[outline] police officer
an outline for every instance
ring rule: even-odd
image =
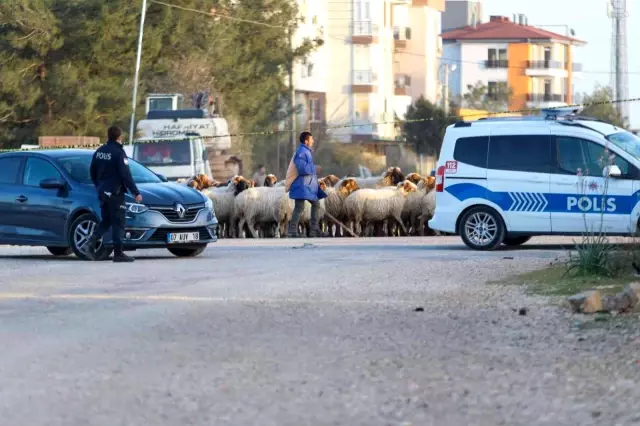
[[[95,152],[92,161],[90,170],[91,178],[97,190],[100,203],[102,220],[95,230],[89,242],[89,252],[94,258],[97,242],[111,226],[114,249],[113,262],[134,262],[133,258],[125,255],[123,251],[123,244],[122,239],[125,227],[125,191],[128,190],[135,196],[136,202],[140,203],[142,198],[134,182],[130,171],[128,158],[122,146],[121,137],[121,130],[115,126],[108,128],[108,141]]]

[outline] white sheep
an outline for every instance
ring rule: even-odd
[[[290,220],[293,203],[289,198],[283,187],[254,187],[243,192],[235,199],[235,210],[236,216],[239,222],[238,227],[238,235],[240,235],[246,224],[253,238],[258,238],[258,232],[256,229],[256,225],[272,226],[274,224],[278,224],[281,234],[285,232],[286,223]]]
[[[421,236],[424,236],[425,231],[427,223],[433,217],[435,213],[436,203],[436,190],[431,190],[422,198],[421,203],[421,215],[419,221],[419,231]],[[435,231],[436,236],[441,234],[437,231]]]
[[[356,232],[361,235],[363,223],[374,222],[381,222],[387,219],[394,219],[406,234],[406,228],[402,222],[402,212],[407,194],[417,190],[416,185],[409,181],[404,181],[395,188],[373,189],[361,189],[349,195],[345,201],[345,209],[350,222],[354,223]]]
[[[342,222],[347,222],[347,217],[344,204],[347,197],[354,192],[360,189],[354,178],[348,178],[339,182],[333,187],[329,187],[326,189],[327,197],[325,200],[325,209],[327,213],[336,219]],[[343,235],[342,231],[336,224],[336,236]]]
[[[234,237],[235,209],[235,197],[249,188],[250,184],[247,180],[239,176],[237,176],[230,180],[227,186],[212,188],[208,188],[202,191],[208,198],[212,200],[219,228],[219,233],[220,237]]]

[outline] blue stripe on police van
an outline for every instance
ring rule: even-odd
[[[575,193],[569,194],[536,193],[530,192],[493,192],[480,185],[469,183],[462,183],[449,186],[445,190],[461,201],[465,201],[474,198],[486,199],[499,206],[503,211],[516,212],[578,213],[602,213],[603,209],[605,213],[621,215],[630,214],[640,199],[640,190],[628,196],[616,195],[606,195],[608,196]]]

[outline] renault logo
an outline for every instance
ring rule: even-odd
[[[175,211],[180,219],[184,218],[186,210],[184,206],[180,204],[176,204],[174,208]]]

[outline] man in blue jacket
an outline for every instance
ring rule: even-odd
[[[314,140],[311,133],[305,131],[300,134],[300,144],[293,157],[293,162],[297,170],[298,175],[291,185],[289,195],[290,199],[295,200],[295,207],[293,212],[292,219],[289,224],[287,235],[290,238],[297,238],[299,221],[307,201],[311,204],[310,233],[310,237],[319,237],[323,236],[319,226],[318,214],[319,212],[319,200],[325,198],[326,194],[319,187],[316,171],[316,167],[313,162],[312,151]]]

